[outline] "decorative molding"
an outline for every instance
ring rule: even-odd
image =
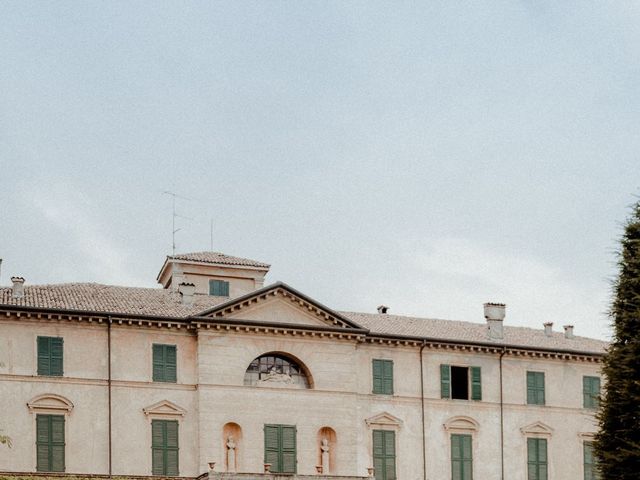
[[[54,394],[42,394],[31,399],[26,405],[31,413],[38,412],[52,412],[57,413],[62,412],[67,415],[74,407],[73,403],[65,397]]]
[[[530,436],[545,437],[549,437],[553,434],[553,429],[549,426],[543,423],[538,421],[521,428],[520,430],[523,435]]]
[[[448,419],[443,425],[443,426],[446,431],[459,432],[477,432],[479,429],[479,423],[471,417],[465,416],[456,416]]]
[[[174,403],[167,400],[163,400],[161,401],[142,409],[144,413],[147,417],[151,417],[160,418],[158,417],[171,418],[184,417],[186,410],[180,407]]]
[[[370,427],[378,427],[399,428],[403,425],[403,421],[387,412],[383,412],[369,418],[365,419],[366,424]]]
[[[593,441],[595,438],[595,432],[579,432],[578,435],[579,438],[584,441]]]

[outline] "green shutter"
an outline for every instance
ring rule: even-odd
[[[389,395],[393,394],[393,360],[383,360],[383,393]]]
[[[373,359],[372,361],[373,393],[378,394],[382,394],[393,395],[393,361],[389,360]]]
[[[165,345],[165,381],[168,382],[175,383],[177,380],[177,354],[175,345]]]
[[[58,415],[36,415],[36,451],[37,471],[56,472],[65,472],[65,421],[64,416]]]
[[[164,359],[164,346],[159,344],[153,344],[153,381],[160,382],[165,382]]]
[[[279,454],[280,450],[279,432],[280,430],[278,425],[265,425],[264,430],[264,446],[265,450],[264,463],[270,463],[272,471],[279,472],[280,470]]]
[[[471,400],[482,400],[481,374],[481,367],[470,367],[471,379]]]
[[[213,296],[229,296],[229,282],[220,280],[209,280],[209,294]]]
[[[585,376],[583,379],[583,408],[598,408],[599,404],[600,386],[600,378],[598,377]]]
[[[152,420],[152,474],[164,476],[179,476],[179,440],[178,435],[179,425],[177,421],[163,420]]]
[[[531,372],[527,371],[527,404],[541,405],[545,405],[545,377],[543,372]]]
[[[527,438],[527,462],[528,480],[547,480],[548,476],[547,466],[548,462],[547,457],[547,439],[531,438]]]
[[[599,480],[599,475],[598,473],[593,450],[593,442],[584,442],[583,447],[583,456],[584,454],[583,462],[584,480]]]
[[[441,398],[451,398],[450,365],[443,364],[440,365],[441,387]]]
[[[264,444],[265,456],[264,454],[265,463],[271,463],[271,472],[278,473],[296,473],[297,465],[296,427],[284,425],[264,425]]]
[[[153,344],[153,381],[175,383],[177,380],[177,351],[175,345]]]
[[[396,460],[395,437],[395,432],[386,430],[373,430],[373,461],[374,473],[376,480],[396,480]]]
[[[377,359],[373,359],[372,362],[373,387],[373,394],[379,394],[383,393],[383,372],[382,361]]]
[[[296,426],[281,426],[281,470],[282,473],[296,473]]]
[[[63,338],[59,337],[37,337],[37,344],[38,355],[37,366],[37,371],[38,375],[49,376],[63,376]]]
[[[451,436],[451,476],[452,480],[472,480],[472,439],[471,435],[453,434]]]

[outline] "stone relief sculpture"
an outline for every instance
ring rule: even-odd
[[[227,472],[236,472],[236,444],[233,436],[229,436],[226,443],[227,451]]]
[[[294,384],[294,380],[289,374],[285,373],[278,373],[274,367],[270,369],[268,373],[259,380],[259,383],[273,383],[284,384],[289,385]]]
[[[330,449],[328,440],[324,437],[321,442],[321,458],[322,470],[325,475],[329,473],[329,469]]]

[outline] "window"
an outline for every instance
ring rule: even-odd
[[[599,480],[600,477],[596,467],[596,465],[593,448],[593,442],[585,441],[583,445],[584,458],[583,462],[584,472],[584,480]]]
[[[177,383],[177,362],[176,347],[175,345],[153,344],[153,382],[160,382]]]
[[[179,475],[179,451],[178,428],[178,421],[172,420],[152,420],[152,475],[175,476]]]
[[[216,296],[222,296],[229,297],[229,282],[220,280],[209,280],[209,295]]]
[[[585,408],[594,409],[598,408],[599,404],[600,386],[600,377],[584,376],[583,379],[583,407]]]
[[[396,463],[395,440],[395,432],[388,430],[373,430],[373,459],[374,473],[376,480],[396,480]]]
[[[472,467],[472,436],[467,434],[451,434],[451,460],[452,480],[472,480],[473,476]]]
[[[296,473],[297,462],[296,447],[296,427],[287,425],[264,425],[264,447],[265,451],[264,458],[264,463],[271,464],[271,471],[275,473]]]
[[[539,438],[527,438],[527,458],[528,480],[547,480],[547,440]]]
[[[440,366],[441,372],[441,398],[482,400],[481,371],[481,367],[465,367],[446,365],[444,364]]]
[[[545,377],[544,372],[533,372],[527,371],[527,404],[536,405],[545,405]]]
[[[244,385],[255,385],[259,382],[282,384],[288,384],[295,388],[309,388],[309,381],[304,369],[293,360],[281,354],[270,353],[261,356],[253,360],[245,372]]]
[[[373,383],[373,394],[380,394],[393,395],[393,360],[387,360],[373,359],[372,363]]]
[[[37,353],[38,357],[37,362],[37,371],[38,375],[47,376],[63,376],[63,338],[59,337],[39,337],[37,339]]]
[[[36,420],[37,472],[65,472],[65,419],[63,415],[45,415],[37,414]]]

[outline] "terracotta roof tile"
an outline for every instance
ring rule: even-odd
[[[387,314],[375,314],[351,312],[339,312],[344,316],[365,328],[378,334],[401,335],[446,340],[463,341],[501,344],[533,348],[539,348],[590,352],[603,354],[609,343],[600,340],[576,336],[572,339],[565,338],[563,333],[555,332],[550,336],[546,336],[543,329],[536,329],[521,327],[503,326],[504,338],[500,340],[489,339],[486,323],[477,323],[461,321],[412,317]]]
[[[18,299],[12,298],[12,288],[0,288],[0,305],[7,305],[83,311],[146,315],[162,317],[186,317],[197,314],[229,300],[228,298],[205,295],[195,295],[193,305],[183,305],[179,293],[164,289],[114,286],[92,283],[69,283],[48,285],[29,285],[24,287],[24,297]],[[503,344],[533,348],[539,348],[580,351],[599,354],[603,353],[608,344],[603,341],[577,336],[572,339],[566,339],[562,333],[556,332],[550,337],[546,336],[543,329],[504,326],[504,340],[492,340],[488,338],[486,324],[460,321],[422,318],[385,314],[374,314],[351,312],[338,312],[350,320],[375,334],[401,335],[434,339]]]
[[[0,304],[31,307],[130,314],[147,315],[166,317],[186,317],[194,314],[228,300],[228,298],[205,295],[195,295],[193,304],[189,305],[182,304],[180,294],[169,290],[154,288],[125,287],[99,284],[95,283],[70,283],[66,284],[24,286],[24,297],[16,299],[12,297],[12,288],[0,288]]]
[[[214,252],[205,251],[201,252],[196,252],[172,255],[167,257],[170,259],[193,261],[206,263],[232,265],[257,267],[262,268],[270,268],[269,264],[249,259],[227,255],[219,252]]]

